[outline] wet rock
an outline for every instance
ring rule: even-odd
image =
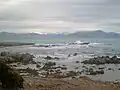
[[[52,57],[48,56],[43,59],[45,59],[49,60],[54,59]]]
[[[67,78],[68,77],[77,76],[77,72],[73,71],[70,71],[66,73]]]
[[[56,57],[53,59],[57,59],[57,60],[61,58]]]
[[[54,62],[47,62],[47,64],[46,62],[42,68],[43,70],[48,71],[48,70],[54,68],[52,67],[56,65],[56,63]]]
[[[98,57],[92,58],[88,60],[83,61],[82,63],[87,64],[98,64],[96,65],[105,64],[120,64],[120,58],[116,57],[118,56],[114,56],[111,58],[108,56],[101,56],[103,57]]]
[[[71,54],[69,54],[68,57],[71,57]]]
[[[61,58],[55,57],[48,56],[43,59],[49,60],[56,59],[57,60]]]
[[[67,65],[61,65],[65,67]]]
[[[98,69],[102,70],[106,68],[104,67],[99,67]]]
[[[89,68],[87,72],[87,75],[95,75],[104,74],[104,70],[94,70],[93,68]]]
[[[67,70],[67,67],[63,66],[55,66],[57,67],[52,67],[52,69],[56,69]]]
[[[75,69],[79,69],[79,67],[75,67]]]
[[[120,69],[120,68],[118,69],[119,71]]]
[[[98,74],[104,74],[104,70],[100,70],[95,72]]]
[[[74,53],[73,56],[77,56],[78,54],[79,53]]]
[[[78,61],[76,61],[76,63],[81,63]]]
[[[111,68],[110,68],[108,68],[109,72],[110,70],[113,71],[115,70]]]
[[[38,64],[35,66],[38,68],[42,67]]]

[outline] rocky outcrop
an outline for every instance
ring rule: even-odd
[[[57,60],[61,58],[55,57],[48,56],[43,59],[49,60],[53,60],[53,59]]]
[[[96,65],[105,64],[120,64],[120,58],[119,58],[116,56],[111,57],[111,58],[108,56],[104,56],[100,57],[95,57],[88,60],[83,61],[82,63],[87,64],[98,64]]]
[[[3,62],[7,63],[11,63],[20,62],[24,64],[34,63],[34,59],[33,61],[34,56],[28,53],[23,54],[19,53],[15,53],[5,52],[1,52],[0,55],[0,60]]]
[[[94,70],[93,68],[89,68],[87,71],[87,75],[95,75],[104,74],[104,70]]]

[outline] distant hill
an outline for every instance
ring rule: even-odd
[[[79,37],[84,38],[120,38],[120,34],[118,33],[110,32],[106,32],[99,30],[95,31],[83,31],[72,33],[67,36],[72,37],[74,37],[81,38]]]
[[[24,39],[32,39],[30,40],[35,39],[43,39],[58,38],[73,38],[71,37],[80,38],[120,38],[120,34],[118,33],[110,32],[106,32],[99,30],[97,31],[83,31],[72,33],[67,34],[69,33],[65,34],[66,33],[52,33],[46,34],[32,33],[16,33],[2,32],[0,34],[0,40],[18,40],[21,39],[19,40]]]
[[[48,38],[46,39],[51,38],[58,38],[66,36],[63,34],[55,34],[49,33],[51,34],[46,34],[32,33],[13,33],[5,32],[1,32],[0,35],[0,40],[13,40],[26,39],[44,39]]]

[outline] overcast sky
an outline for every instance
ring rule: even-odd
[[[0,0],[0,31],[17,32],[72,32],[84,30],[98,30],[111,31],[120,32],[120,0]]]

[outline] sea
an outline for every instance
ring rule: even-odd
[[[82,70],[82,68],[83,64],[79,63],[76,63],[76,61],[82,61],[87,60],[90,58],[92,58],[98,56],[104,56],[109,55],[107,56],[112,56],[116,55],[116,56],[120,57],[120,38],[84,38],[54,38],[50,39],[33,39],[15,40],[8,40],[6,41],[17,42],[26,42],[24,43],[30,42],[35,43],[35,45],[21,46],[3,47],[0,48],[0,51],[18,52],[23,53],[30,53],[36,56],[35,60],[39,62],[45,62],[44,57],[49,56],[55,57],[59,57],[60,59],[61,60],[56,60],[54,61],[58,64],[56,65],[64,65],[69,69],[67,69],[68,71],[73,70],[78,71]],[[103,75],[87,76],[94,80],[107,81],[120,81],[120,69],[119,71],[120,65],[118,64],[107,64],[103,65],[96,65],[96,67],[107,67],[104,69],[105,73]],[[76,57],[75,55],[74,57],[74,53],[77,53]],[[89,65],[87,65],[87,67],[92,67]],[[112,70],[107,70],[110,68],[112,68]],[[47,44],[47,48],[46,46]],[[77,66],[77,70],[76,68]],[[41,45],[43,46],[40,46]]]

